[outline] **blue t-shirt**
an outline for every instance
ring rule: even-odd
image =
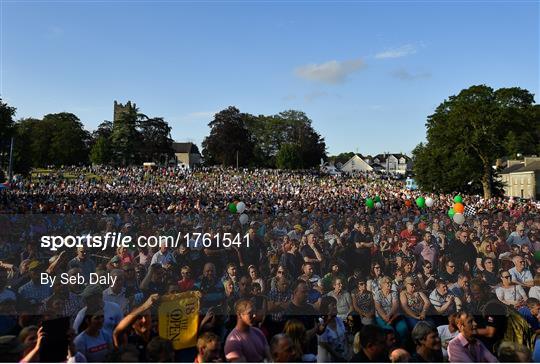
[[[537,318],[533,316],[529,308],[527,307],[522,307],[517,311],[522,315],[520,316],[524,317],[534,331],[540,329],[540,324]]]

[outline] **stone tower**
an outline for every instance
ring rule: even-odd
[[[132,105],[131,101],[129,101],[124,105],[120,103],[118,103],[115,99],[114,103],[114,107],[113,120],[114,122],[118,120],[123,112],[128,112],[126,111],[132,110],[136,108],[136,104],[134,102]]]

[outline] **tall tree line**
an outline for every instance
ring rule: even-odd
[[[133,108],[121,114],[121,117],[113,122],[105,121],[92,133],[86,130],[76,114],[65,112],[45,115],[42,119],[33,118],[15,119],[16,108],[9,106],[0,99],[0,170],[7,170],[10,140],[14,138],[13,168],[15,173],[27,174],[32,168],[41,168],[49,166],[62,166],[96,164],[124,165],[138,164],[145,162],[166,162],[173,156],[172,143],[170,136],[171,128],[163,118],[158,117],[150,118]]]
[[[246,113],[241,113],[236,107],[232,106],[215,114],[214,119],[208,124],[210,128],[210,135],[206,137],[202,144],[205,163],[209,165],[238,166],[244,166],[291,169],[306,169],[311,168],[319,164],[321,158],[326,158],[326,146],[323,138],[312,128],[312,122],[304,112],[293,110],[285,111],[278,114],[269,116],[261,115],[256,116]]]

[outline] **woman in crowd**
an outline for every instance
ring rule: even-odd
[[[75,338],[74,342],[78,352],[84,355],[88,362],[106,362],[108,355],[112,349],[112,338],[103,329],[104,318],[103,311],[99,310],[90,314],[86,314],[82,327],[85,327],[81,333]]]
[[[401,307],[405,317],[409,330],[411,330],[416,324],[419,321],[425,320],[430,307],[430,303],[428,297],[422,292],[417,290],[417,282],[410,276],[404,280],[404,289],[401,291],[400,296]]]
[[[433,271],[433,267],[432,263],[428,261],[424,261],[421,271],[417,275],[417,281],[419,285],[418,289],[420,289],[424,292],[429,292],[429,293],[435,289],[436,283],[436,277]]]
[[[345,320],[347,316],[353,309],[351,294],[347,291],[344,288],[343,280],[339,278],[334,278],[332,286],[333,290],[328,293],[327,296],[332,297],[336,300],[337,308],[337,315],[341,320]]]
[[[402,341],[407,337],[407,324],[401,317],[399,313],[399,300],[397,292],[393,292],[391,289],[391,280],[389,276],[385,276],[380,279],[381,289],[374,294],[374,300],[376,312],[376,322],[381,328],[395,330]]]
[[[498,299],[505,304],[518,308],[524,305],[528,297],[521,285],[512,282],[512,277],[508,271],[504,270],[500,272],[501,284],[496,290],[496,294]]]
[[[352,302],[355,313],[359,316],[361,321],[362,325],[368,325],[374,323],[375,315],[375,308],[373,296],[373,293],[367,290],[366,284],[366,280],[358,280],[358,288],[353,292],[352,297]]]
[[[371,274],[370,278],[367,282],[367,290],[373,293],[374,294],[380,290],[380,279],[382,276],[382,269],[381,264],[377,262],[372,264],[371,270]]]

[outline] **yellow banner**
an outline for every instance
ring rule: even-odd
[[[166,295],[162,297],[158,312],[159,320],[159,335],[160,337],[171,341],[175,350],[187,348],[196,346],[199,316],[200,292],[196,291],[191,291],[182,293]]]

